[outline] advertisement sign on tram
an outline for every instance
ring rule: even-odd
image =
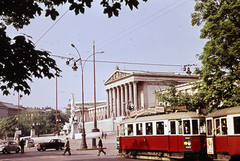
[[[191,137],[187,136],[184,136],[184,150],[191,150]]]
[[[207,154],[214,154],[213,145],[213,138],[207,138]]]

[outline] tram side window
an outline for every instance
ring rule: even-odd
[[[138,135],[142,135],[142,123],[138,123],[140,124],[136,124],[137,134]]]
[[[128,126],[128,136],[134,135],[133,134],[133,126],[134,125],[130,124]]]
[[[240,134],[240,117],[234,117],[234,134]]]
[[[198,120],[192,120],[192,134],[198,134]]]
[[[178,121],[178,126],[179,134],[183,134],[182,131],[183,131],[182,128],[182,121]]]
[[[190,120],[185,120],[183,121],[184,125],[183,123],[184,127],[184,134],[190,134]]]
[[[222,135],[226,135],[227,133],[227,125],[226,118],[222,118],[221,121],[221,126],[222,130],[221,128],[222,132]]]
[[[205,120],[200,120],[200,129],[199,129],[201,134],[205,134],[206,132],[206,124]]]
[[[220,124],[219,119],[217,119],[215,120],[216,124],[215,123],[216,127],[215,125],[216,130],[216,135],[220,135]]]
[[[176,128],[175,121],[170,121],[171,134],[176,134]]]
[[[212,135],[212,120],[207,120],[207,125],[208,135]]]
[[[164,134],[164,123],[162,120],[161,122],[157,122],[156,124],[157,128],[156,127],[157,131],[157,134]]]
[[[152,135],[152,123],[146,123],[146,135]]]

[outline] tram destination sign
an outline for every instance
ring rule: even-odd
[[[130,112],[130,117],[141,116],[149,115],[159,113],[164,113],[164,107],[156,106],[152,108],[146,108],[138,110],[133,110],[135,111]]]

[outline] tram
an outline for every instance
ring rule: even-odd
[[[189,155],[197,157],[201,157],[206,156],[206,125],[205,116],[199,114],[195,112],[176,112],[167,114],[166,113],[157,115],[150,116],[138,117],[127,119],[117,125],[117,142],[118,154],[125,157],[140,158],[162,160],[160,159],[164,157],[175,158],[183,158]]]
[[[207,154],[211,157],[215,158],[216,159],[233,159],[238,158],[240,161],[240,106],[236,106],[238,107],[224,108],[226,109],[217,110],[217,111],[206,116],[207,130],[207,140],[206,138],[207,146]]]

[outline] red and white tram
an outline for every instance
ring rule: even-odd
[[[127,119],[120,123],[117,127],[118,150],[118,154],[127,157],[141,158],[141,156],[147,157],[148,156],[153,159],[160,159],[163,157],[180,157],[182,158],[187,155],[197,156],[195,157],[204,156],[206,153],[206,131],[205,116],[196,114],[195,112],[174,112],[176,113],[164,114]]]
[[[211,155],[215,158],[222,159],[239,158],[240,154],[240,107],[238,106],[239,107],[234,107],[222,109],[210,114],[206,117],[207,127],[207,155]]]

